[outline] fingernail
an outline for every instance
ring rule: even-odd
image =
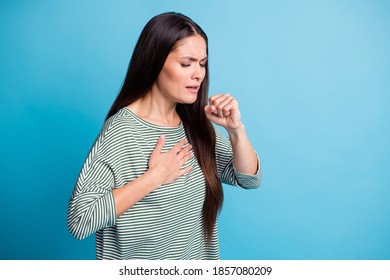
[[[163,139],[165,139],[165,135],[161,135],[159,138],[162,140]]]

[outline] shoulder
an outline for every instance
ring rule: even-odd
[[[132,120],[127,113],[125,109],[121,109],[115,114],[109,118],[104,122],[103,126],[99,135],[100,140],[109,140],[113,138],[118,139],[119,139],[123,136],[127,137],[131,135],[133,130],[134,125]]]

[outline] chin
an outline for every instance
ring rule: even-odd
[[[179,101],[178,102],[178,103],[183,104],[192,104],[196,102],[197,98],[186,98],[188,99],[183,99]]]
[[[181,102],[181,104],[189,104],[187,105],[194,104],[196,101],[196,99],[192,100],[189,100]]]

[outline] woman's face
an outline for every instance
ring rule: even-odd
[[[177,42],[175,46],[168,56],[162,69],[154,85],[155,89],[165,98],[174,103],[190,104],[196,101],[198,91],[206,73],[206,64],[207,60],[206,43],[204,39],[199,35],[195,35],[193,36],[187,37]]]

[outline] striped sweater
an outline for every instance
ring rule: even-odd
[[[163,151],[169,150],[180,140],[186,137],[182,123],[177,127],[163,127],[144,121],[125,107],[107,120],[89,153],[81,170],[70,199],[68,209],[68,227],[72,235],[78,239],[82,239],[96,232],[96,259],[219,259],[218,229],[216,222],[210,245],[206,246],[204,239],[202,221],[202,209],[205,196],[205,178],[196,158],[192,157],[184,166],[191,165],[192,169],[189,173],[168,184],[163,185],[146,196],[118,218],[115,214],[115,206],[112,190],[120,187],[140,176],[147,170],[149,158],[160,135],[166,135],[166,140]],[[261,178],[260,171],[254,176],[241,174],[233,167],[231,142],[216,130],[216,155],[218,175],[223,183],[239,186],[245,188],[255,188],[259,186]]]

